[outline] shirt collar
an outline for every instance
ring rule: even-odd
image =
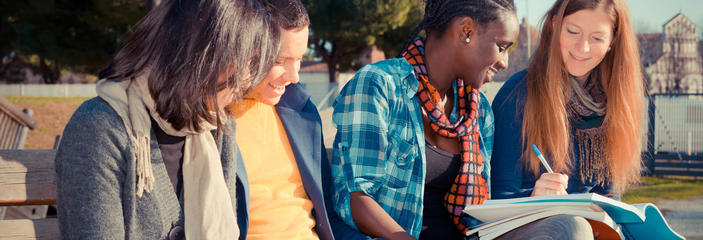
[[[411,64],[407,62],[407,60],[400,58],[403,61],[397,61],[399,62],[397,70],[399,75],[403,77],[401,84],[401,88],[403,88],[405,92],[407,97],[410,98],[414,97],[418,91],[419,87],[419,82],[416,76],[413,68]]]
[[[276,107],[281,107],[290,108],[294,110],[299,111],[304,107],[310,97],[310,95],[305,92],[299,82],[295,84],[291,84],[287,86],[283,95],[280,100],[276,105]]]

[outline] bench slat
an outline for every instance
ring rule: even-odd
[[[36,126],[36,122],[29,116],[23,112],[13,104],[11,102],[0,96],[0,111],[7,113],[10,117],[21,124],[30,128],[30,129],[34,129]]]
[[[0,150],[0,206],[39,205],[47,205],[56,203],[56,181],[55,174],[54,161],[56,150]]]
[[[55,218],[47,218],[45,219],[37,219],[31,220],[27,219],[13,220],[0,220],[0,239],[24,239],[36,239],[47,240],[60,239],[60,233],[58,225],[58,220]]]

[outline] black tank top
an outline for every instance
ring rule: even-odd
[[[420,239],[463,239],[461,234],[451,220],[448,212],[443,204],[443,199],[450,187],[459,170],[460,156],[449,153],[433,146],[426,140],[426,173],[423,204],[424,204],[423,215],[423,222],[420,235]]]

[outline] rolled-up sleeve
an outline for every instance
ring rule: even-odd
[[[387,119],[389,108],[387,98],[387,91],[381,83],[383,79],[381,75],[372,71],[360,71],[354,78],[350,80],[335,100],[333,119],[338,131],[334,142],[333,151],[332,172],[334,180],[334,192],[333,196],[334,208],[347,224],[356,227],[350,212],[349,201],[351,192],[359,191],[373,197],[385,182],[386,164],[384,160],[388,143],[387,138],[388,126]]]

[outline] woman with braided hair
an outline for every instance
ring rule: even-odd
[[[486,99],[478,90],[484,82],[489,82],[498,71],[508,67],[508,50],[517,39],[518,27],[513,0],[427,0],[424,17],[401,49],[401,56],[363,67],[346,85],[335,101],[333,120],[338,130],[333,145],[332,176],[334,209],[346,224],[372,237],[395,239],[414,239],[422,236],[435,239],[459,239],[476,223],[460,211],[467,205],[480,204],[490,197],[489,178],[493,128],[492,111]],[[424,30],[425,37],[419,37]]]

